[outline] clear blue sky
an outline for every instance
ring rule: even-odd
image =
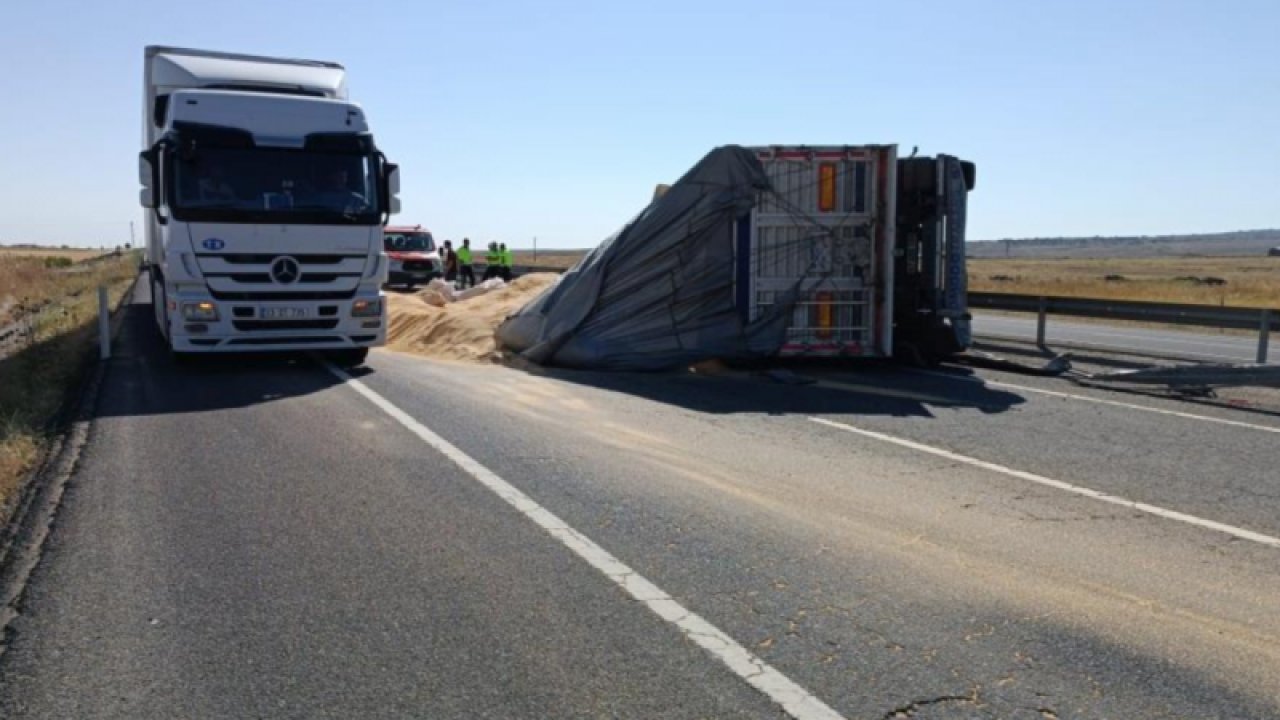
[[[979,182],[971,204],[970,238],[1212,231],[1280,226],[1280,3],[1273,0],[887,1],[726,2],[721,0],[384,2],[370,1],[67,2],[10,0],[0,15],[0,242],[120,243],[128,240],[128,222],[142,217],[135,200],[143,45],[164,44],[341,61],[348,69],[352,98],[364,104],[382,148],[403,167],[404,221],[425,223],[441,238],[463,236],[524,246],[537,234],[540,246],[592,246],[646,204],[655,183],[674,179],[711,147],[721,144],[894,142],[925,153],[950,152],[978,162]]]

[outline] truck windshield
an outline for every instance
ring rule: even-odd
[[[188,221],[298,223],[305,224],[372,224],[380,222],[375,165],[372,157],[360,154],[271,148],[227,148],[207,146],[194,151],[174,154],[171,204],[176,219]]]
[[[418,251],[427,253],[436,249],[431,234],[413,234],[389,232],[384,235],[384,250],[395,252]]]

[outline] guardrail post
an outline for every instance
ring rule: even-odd
[[[1259,334],[1259,339],[1256,363],[1263,364],[1267,363],[1269,336],[1271,321],[1271,310],[1265,308],[1261,313],[1261,320]]]
[[[109,322],[110,318],[108,294],[106,286],[99,286],[98,291],[99,319],[98,319],[100,354],[100,360],[106,360],[110,358],[110,346],[111,340]]]
[[[1041,296],[1038,300],[1038,313],[1036,337],[1037,345],[1042,348],[1046,346],[1047,303],[1047,298]]]

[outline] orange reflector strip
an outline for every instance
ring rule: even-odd
[[[835,210],[836,200],[836,165],[832,163],[821,163],[818,168],[819,178],[818,209],[824,212],[830,212]]]
[[[829,339],[832,335],[833,316],[832,297],[832,293],[827,291],[816,293],[817,328],[816,337],[823,339]]]

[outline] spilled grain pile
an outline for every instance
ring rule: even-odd
[[[389,296],[389,314],[388,347],[394,350],[413,353],[439,359],[480,362],[492,361],[498,357],[494,335],[497,328],[506,318],[529,302],[559,277],[557,273],[534,273],[517,278],[509,285],[499,290],[466,300],[439,305],[440,299],[434,290],[428,289],[416,294]]]

